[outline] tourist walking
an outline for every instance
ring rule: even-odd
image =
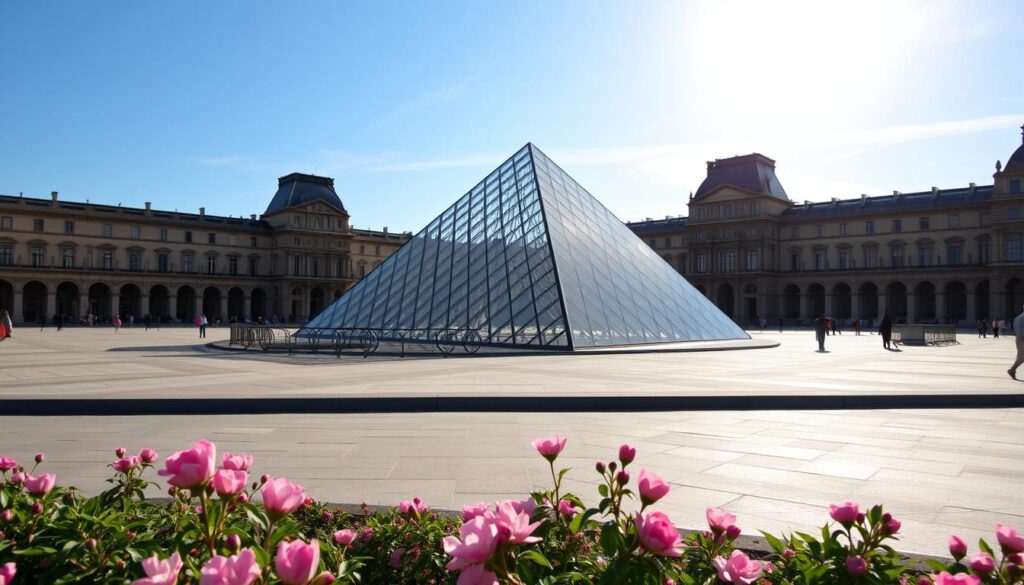
[[[5,329],[2,339],[7,339],[12,337],[13,331],[13,325],[12,320],[7,310],[5,309],[0,312],[0,323]]]
[[[855,318],[854,320],[853,318],[853,327],[857,336],[861,335],[861,321],[859,318]]]
[[[64,315],[56,315],[55,319],[56,331],[60,333],[63,329],[65,319]]]
[[[1016,346],[1016,358],[1009,370],[1007,371],[1011,378],[1016,379],[1016,373],[1018,369],[1024,362],[1024,310],[1012,322]]]
[[[814,320],[814,325],[817,343],[818,341],[819,352],[825,352],[825,340],[828,329],[828,318],[823,314],[822,314]]]
[[[987,330],[988,326],[986,320],[983,318],[978,321],[978,327],[979,337],[983,338],[987,338]]]
[[[891,349],[892,324],[892,320],[888,313],[885,313],[881,322],[878,331],[882,338],[884,349]]]
[[[119,333],[119,329],[121,328],[122,322],[119,314],[115,314],[113,318],[112,322],[114,329],[115,334]]]
[[[1000,318],[996,320],[993,320],[992,325],[993,338],[999,338],[1000,334],[1000,330],[1003,326],[1003,322]]]
[[[206,338],[206,329],[209,323],[209,322],[205,315],[200,315],[198,318],[199,322],[199,326],[200,338]]]
[[[146,313],[143,318],[144,325],[144,329],[147,333],[151,328],[152,322],[152,318],[150,314]]]

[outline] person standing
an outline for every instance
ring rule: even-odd
[[[121,317],[120,319],[119,314],[115,314],[113,318],[112,322],[114,329],[115,334],[119,333],[119,330],[122,324]]]
[[[820,314],[814,321],[815,333],[819,348],[819,352],[825,352],[825,340],[828,329],[828,319],[824,314]]]
[[[993,338],[999,338],[1000,334],[1000,329],[1003,328],[1003,320],[997,319],[998,320],[993,320],[992,324]]]
[[[879,327],[879,334],[881,335],[884,349],[891,349],[892,324],[892,319],[887,312],[883,317]]]
[[[777,321],[778,326],[780,335],[782,332],[783,334],[784,326],[784,318],[780,316]]]
[[[62,332],[65,319],[63,314],[60,314],[55,317],[56,332]]]
[[[1007,372],[1011,378],[1016,379],[1016,373],[1021,364],[1024,364],[1024,309],[1012,322],[1016,346],[1016,358],[1010,368]]]
[[[205,315],[200,315],[200,338],[206,338],[206,329],[209,323],[209,322]]]
[[[0,324],[4,325],[5,331],[3,339],[7,339],[12,337],[13,331],[13,325],[12,320],[7,310],[5,309],[0,312]]]

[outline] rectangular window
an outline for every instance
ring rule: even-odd
[[[704,207],[699,207],[697,211],[697,215],[699,220],[703,220],[706,219],[706,208]]]
[[[706,253],[700,253],[696,255],[696,261],[695,272],[700,273],[708,273],[708,257]]]
[[[928,245],[919,246],[918,251],[919,256],[918,259],[918,265],[924,267],[931,266],[932,264],[933,250],[932,246]]]
[[[229,257],[229,274],[234,276],[238,275],[238,257]]]
[[[374,254],[375,256],[379,256],[380,254],[380,246],[376,244]]]
[[[800,255],[795,253],[790,255],[791,261],[791,271],[795,272],[799,271],[800,261]]]
[[[816,225],[816,237],[820,238],[823,237],[823,226],[821,225]]]
[[[251,237],[250,242],[250,247],[252,248],[256,248],[257,246],[257,238],[255,237]]]
[[[12,223],[12,217],[8,216],[0,217],[0,230],[12,230],[13,221]]]
[[[1019,262],[1024,260],[1024,248],[1022,248],[1023,241],[1022,240],[1022,235],[1018,233],[1013,234],[1008,234],[1006,237],[1006,260],[1012,262]]]
[[[850,253],[849,249],[844,248],[838,250],[839,270],[846,270],[850,269]]]
[[[901,219],[892,219],[891,230],[894,233],[900,233],[902,230],[902,223]]]
[[[752,216],[756,216],[759,212],[759,207],[758,202],[749,202],[748,207],[748,215]]]
[[[164,253],[160,253],[157,257],[158,263],[158,272],[165,273],[169,271],[169,259],[168,254]]]
[[[752,250],[748,250],[746,254],[746,267],[747,271],[755,271],[759,270],[759,250],[754,249]]]
[[[216,256],[212,255],[207,255],[207,274],[211,275],[216,274]]]
[[[733,214],[733,208],[731,204],[726,204],[721,207],[721,217],[724,219],[731,219]]]
[[[949,244],[947,247],[947,264],[953,266],[960,266],[963,262],[963,246],[960,244]]]
[[[1007,213],[1008,219],[1015,220],[1021,218],[1021,212],[1020,207],[1009,207]]]
[[[33,219],[33,231],[38,232],[44,232],[44,219]]]
[[[236,246],[238,243],[237,235],[230,235],[229,238],[229,245]]]
[[[990,259],[990,246],[988,240],[983,240],[978,242],[978,260],[979,264],[985,264],[989,263]]]
[[[62,268],[74,268],[74,248],[61,248],[61,264]]]
[[[320,277],[319,264],[319,259],[315,257],[311,259],[311,269],[313,277]]]
[[[141,271],[141,253],[133,252],[129,254],[129,270],[134,271]]]
[[[113,233],[112,224],[102,224],[101,233],[103,237],[112,237]]]
[[[791,237],[794,238],[799,238],[800,236],[799,226],[792,226],[791,229]]]
[[[666,248],[671,247],[671,237],[668,237],[664,238],[664,244]],[[379,245],[378,247],[378,252],[379,250]]]
[[[189,243],[193,241],[192,236],[192,231],[185,231],[184,234],[184,242]]]
[[[900,268],[904,266],[904,246],[893,246],[891,249],[891,267]]]
[[[300,275],[300,256],[293,256],[293,269],[292,273],[296,276]]]
[[[161,228],[159,231],[159,237],[160,241],[168,241],[168,230],[165,228]]]
[[[364,254],[365,252],[365,245],[361,244],[360,243],[359,250],[359,254]],[[653,248],[653,244],[652,242],[652,246]]]
[[[141,228],[138,226],[132,226],[130,229],[130,237],[133,239],[141,239]]]
[[[1022,179],[1014,179],[1010,181],[1010,194],[1019,194],[1024,192],[1024,188],[1022,188]]]
[[[13,265],[13,249],[11,245],[7,244],[2,244],[0,247],[0,265],[4,266],[8,266]]]
[[[848,224],[846,223],[842,223],[841,222],[839,232],[840,230],[840,235],[847,235],[848,231]]]
[[[865,223],[865,234],[875,234],[875,222],[872,220],[867,220]]]
[[[35,246],[31,248],[32,256],[32,267],[40,267],[44,266],[45,256],[45,248],[40,246]]]
[[[360,264],[359,267],[359,274],[360,278],[365,277],[366,272],[366,268],[365,264]]]
[[[106,250],[102,252],[101,263],[102,269],[107,270],[112,270],[114,267],[114,256],[113,252],[109,250]]]
[[[208,234],[208,243],[211,244],[216,244],[216,234],[212,232],[211,232],[209,233]]]
[[[75,222],[72,220],[65,220],[64,225],[64,234],[74,234],[75,226]]]
[[[814,250],[814,270],[819,271],[824,271],[826,268],[826,250]]]
[[[704,241],[706,238],[705,232],[701,231],[696,233],[696,240],[699,241]]]
[[[867,268],[877,268],[878,266],[879,255],[877,246],[872,245],[864,247],[864,266]]]
[[[730,251],[728,252],[721,252],[719,256],[720,260],[720,273],[732,273],[736,271],[736,256],[735,252]]]
[[[930,229],[930,217],[920,217],[919,220],[919,230],[925,231]]]
[[[194,256],[190,254],[182,255],[182,268],[183,272],[190,273],[194,272]]]
[[[255,256],[249,258],[249,276],[255,276],[258,274],[258,270],[259,258]]]
[[[948,215],[948,227],[951,229],[955,229],[959,228],[960,224],[959,219],[960,219],[958,214]]]

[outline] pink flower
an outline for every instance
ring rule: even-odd
[[[682,540],[678,531],[667,516],[661,512],[650,512],[646,516],[636,513],[635,522],[638,535],[643,548],[656,555],[671,557],[680,557],[682,552]]]
[[[710,528],[716,534],[721,534],[726,532],[730,527],[734,526],[736,520],[736,516],[723,509],[710,507],[706,511],[706,518]]]
[[[115,450],[115,457],[119,459],[124,457],[126,453],[126,449],[122,447],[120,447]]]
[[[216,492],[221,498],[232,497],[238,495],[246,486],[248,479],[248,475],[246,471],[242,471],[227,469],[220,469],[215,472],[212,483]]]
[[[405,553],[405,548],[398,548],[390,555],[389,560],[389,567],[396,569],[400,569],[402,566],[402,558]]]
[[[334,538],[337,544],[343,547],[349,547],[356,537],[355,532],[349,529],[343,529],[334,533]]]
[[[525,514],[531,518],[536,508],[536,502],[532,497],[528,497],[521,500],[508,500],[502,503],[508,502],[517,513]]]
[[[966,555],[968,548],[965,542],[959,536],[951,535],[948,544],[950,553],[957,562]]]
[[[994,558],[986,552],[979,552],[969,558],[968,565],[974,573],[984,574],[988,574],[995,570],[996,564]]]
[[[1,566],[0,567],[0,585],[9,585],[11,584],[16,573],[16,566],[14,562],[8,562]]]
[[[859,514],[859,505],[848,501],[842,504],[830,504],[830,515],[833,520],[844,525],[851,525],[856,521]]]
[[[401,501],[398,506],[401,512],[406,515],[419,515],[429,510],[428,506],[424,505],[419,497],[414,497],[411,501],[407,500]]]
[[[36,476],[26,475],[24,478],[24,484],[26,489],[30,494],[39,496],[47,493],[52,490],[55,484],[56,476],[53,474],[46,473]]]
[[[280,579],[287,585],[305,585],[310,582],[317,573],[320,557],[319,542],[315,540],[308,544],[300,540],[295,540],[291,542],[280,542],[275,558],[275,571]]]
[[[15,459],[8,457],[4,456],[0,456],[0,472],[6,472],[17,467],[17,463]]]
[[[141,451],[139,456],[141,461],[144,463],[151,464],[155,462],[158,457],[158,453],[154,449],[150,448],[143,448]]]
[[[655,503],[669,493],[670,489],[670,485],[657,475],[644,469],[640,470],[638,484],[638,488],[642,503],[646,506]]]
[[[224,469],[240,471],[249,471],[253,462],[253,456],[248,454],[243,454],[223,453],[222,466]]]
[[[627,444],[622,444],[619,449],[619,459],[623,466],[624,467],[630,463],[634,461],[636,454],[636,449]]]
[[[156,554],[142,561],[141,566],[147,577],[133,581],[131,585],[174,585],[177,581],[178,575],[183,565],[179,553],[177,551],[167,559],[161,561]]]
[[[445,536],[442,541],[444,552],[453,558],[446,566],[450,570],[459,570],[461,573],[458,581],[459,585],[478,584],[497,585],[498,581],[494,573],[485,569],[485,565],[492,555],[500,541],[499,529],[493,518],[478,516],[463,524],[460,530],[460,538]]]
[[[933,578],[934,585],[981,585],[981,580],[979,577],[963,573],[952,575],[944,571],[931,577]]]
[[[1007,525],[999,524],[996,527],[996,533],[997,539],[1004,552],[1024,552],[1024,536],[1019,535],[1013,527]]]
[[[169,476],[168,483],[179,488],[192,488],[204,485],[212,478],[216,468],[216,446],[204,439],[199,441],[189,450],[175,452],[165,460],[165,468],[158,471],[159,476]]]
[[[126,473],[139,465],[140,461],[139,457],[132,455],[133,456],[124,457],[118,460],[113,464],[113,468],[120,473]]]
[[[551,463],[555,460],[565,447],[567,439],[557,434],[550,437],[534,440],[532,443],[533,447],[546,459]]]
[[[4,509],[0,514],[0,521],[9,522],[13,517],[13,512],[9,509]]]
[[[12,475],[10,479],[10,483],[16,485],[22,484],[27,476],[27,474],[20,472],[15,471]]]
[[[530,515],[524,512],[518,511],[511,501],[497,504],[494,514],[494,518],[508,542],[512,544],[530,544],[542,541],[540,537],[530,536],[542,522],[530,523]]]
[[[867,571],[868,565],[866,560],[862,557],[858,555],[852,555],[847,558],[845,563],[847,571],[852,577],[858,577],[862,575]]]
[[[243,549],[239,554],[229,557],[215,555],[201,570],[200,585],[251,585],[261,576],[261,570],[252,549]]]
[[[462,516],[464,521],[468,521],[477,516],[485,514],[489,511],[489,505],[485,502],[481,502],[476,504],[462,507]]]
[[[269,512],[282,516],[292,513],[302,505],[305,498],[304,489],[284,478],[269,478],[263,487],[262,493],[264,508]]]
[[[558,506],[558,510],[561,514],[567,518],[573,518],[580,510],[570,501],[564,499],[559,502]]]
[[[740,551],[734,550],[727,560],[720,556],[713,559],[712,563],[716,570],[720,581],[727,583],[733,583],[745,585],[749,585],[761,578],[762,566],[760,562],[751,560],[747,555]]]

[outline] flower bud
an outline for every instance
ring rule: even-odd
[[[887,523],[892,519],[892,515],[889,513],[884,513],[881,519],[883,523]]]
[[[270,477],[266,474],[263,474],[260,478],[260,484],[264,484],[269,481]]]
[[[967,554],[968,548],[964,540],[958,536],[951,535],[948,544],[950,555],[958,562]]]
[[[730,539],[735,539],[741,534],[741,530],[738,526],[734,525],[730,525],[726,530],[726,536]]]
[[[604,463],[600,461],[598,461],[595,466],[597,472],[602,474],[604,473],[606,468]]]
[[[796,552],[792,549],[791,548],[787,548],[783,551],[782,556],[787,559],[793,558],[796,556]]]
[[[34,515],[40,515],[43,511],[43,506],[41,502],[37,501],[33,504],[32,509],[32,511]]]
[[[126,568],[127,564],[123,559],[117,559],[116,563],[115,563],[118,568],[122,570]]]
[[[629,472],[623,469],[624,470],[619,471],[616,478],[620,485],[624,485],[629,482],[630,476]]]
[[[115,456],[120,459],[124,457],[126,453],[126,449],[122,447],[120,447],[115,450]]]
[[[2,511],[4,512],[0,512],[0,521],[7,522],[11,520],[13,516],[13,512],[9,508]]]
[[[231,552],[235,552],[239,550],[241,546],[241,541],[240,537],[236,534],[232,534],[227,537],[226,542],[226,546]]]
[[[607,466],[609,470],[613,473],[615,472],[618,466],[616,462],[612,461],[613,462],[609,462]]]
[[[622,444],[619,449],[619,460],[624,467],[630,463],[635,459],[636,453],[636,449],[627,444]]]
[[[85,547],[89,550],[95,550],[97,547],[97,542],[95,538],[90,538],[85,541]]]
[[[858,577],[867,572],[868,565],[866,561],[863,557],[856,555],[847,558],[846,563],[847,572],[854,577]]]
[[[45,454],[41,452],[39,452],[35,454],[35,462],[38,463],[42,463],[45,459]]]
[[[864,522],[865,520],[865,514],[863,513],[858,513],[856,517],[856,522],[860,524]]]

